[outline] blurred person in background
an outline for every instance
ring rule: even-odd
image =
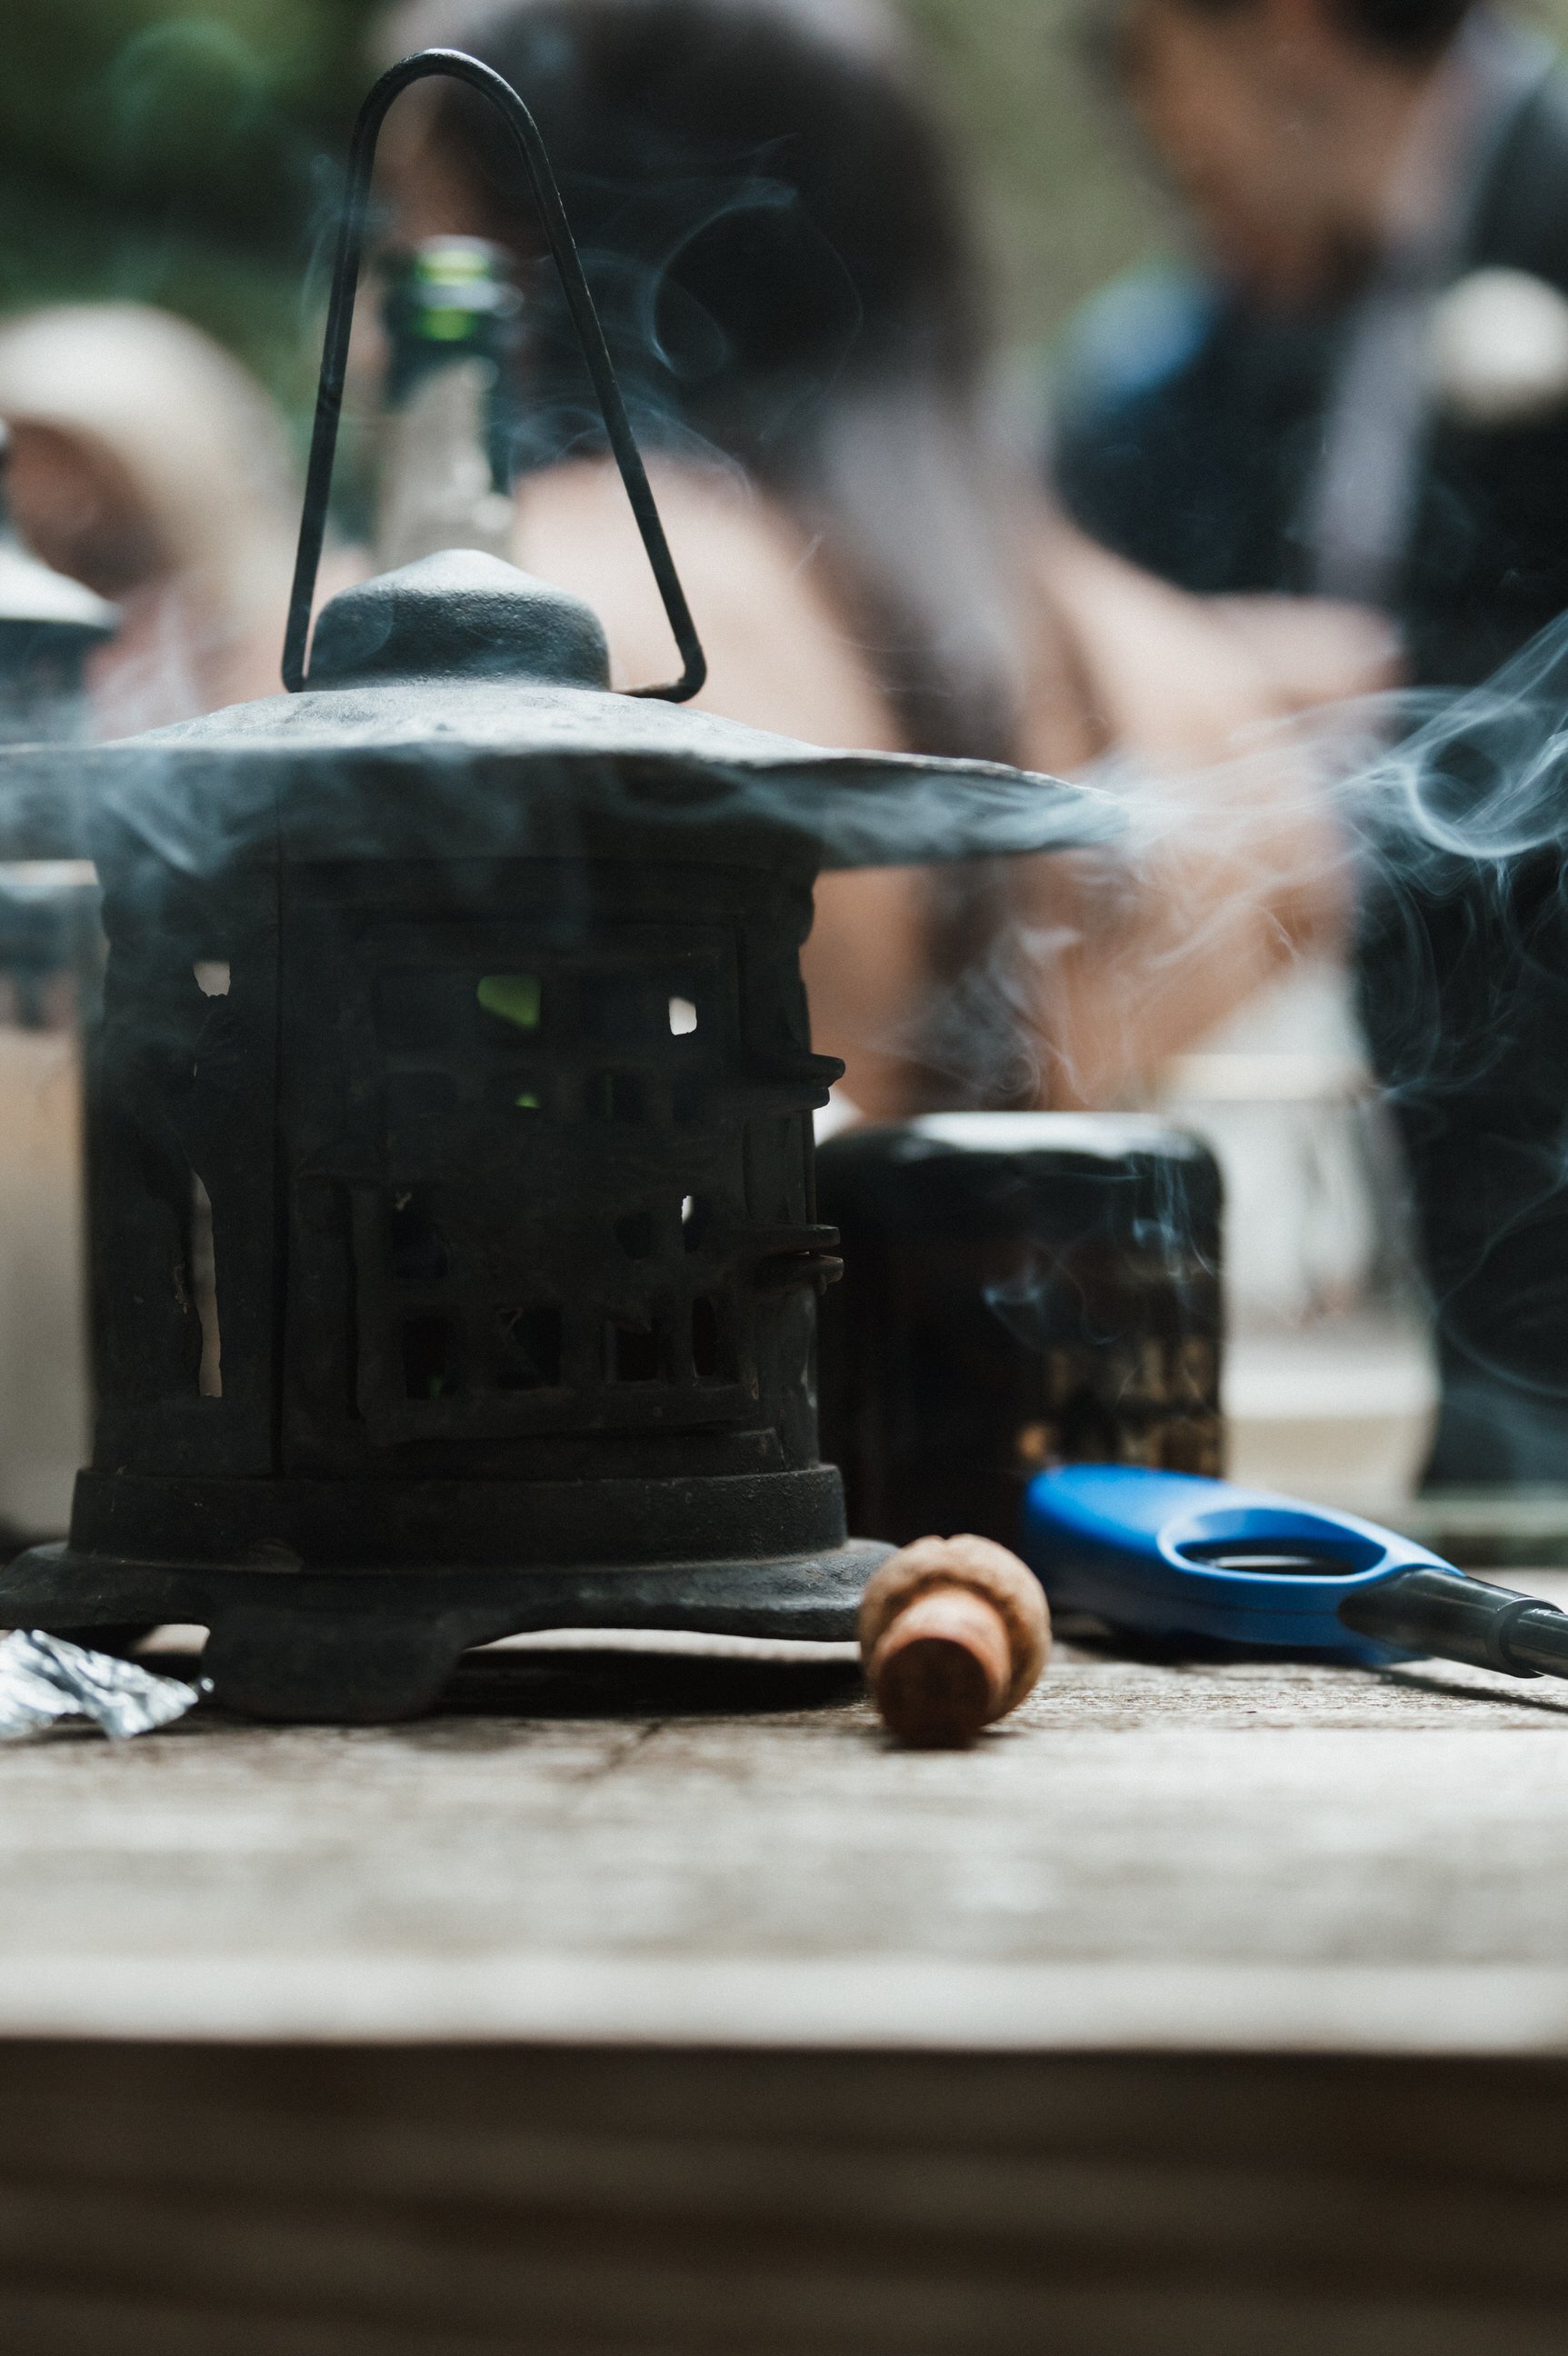
[[[1351,608],[1207,609],[1089,543],[1054,510],[993,417],[992,329],[965,187],[889,15],[843,0],[521,0],[489,8],[428,0],[391,18],[383,55],[441,41],[480,56],[522,92],[549,148],[712,663],[707,701],[735,717],[828,743],[989,757],[1074,771],[1111,751],[1137,763],[1168,801],[1165,848],[1136,878],[1124,862],[1053,861],[932,877],[900,872],[823,878],[806,963],[818,1044],[849,1061],[848,1092],[865,1111],[889,1116],[928,1102],[1125,1102],[1155,1065],[1255,989],[1302,945],[1333,936],[1343,914],[1337,843],[1294,752],[1215,775],[1240,732],[1378,681],[1388,661],[1387,634]],[[461,88],[424,85],[388,123],[385,179],[397,243],[458,230],[514,254],[524,291],[515,556],[587,597],[604,617],[623,684],[667,666],[669,647],[515,153],[494,113]]]
[[[1541,38],[1468,0],[1117,0],[1099,24],[1122,93],[1189,215],[1203,262],[1193,275],[1133,282],[1093,305],[1069,360],[1054,471],[1069,510],[1104,546],[1194,592],[1314,592],[1382,607],[1396,622],[1414,681],[1443,690],[1483,680],[1568,607],[1568,81]],[[1464,821],[1487,768],[1458,743],[1434,787],[1455,847],[1444,857],[1392,833],[1363,894],[1359,955],[1362,1014],[1374,1062],[1399,1118],[1439,1338],[1443,1408],[1426,1477],[1434,1483],[1564,1482],[1568,1477],[1568,1161],[1560,1045],[1568,1019],[1568,895],[1553,824],[1536,828],[1537,849],[1502,857],[1465,855]],[[1508,674],[1504,697],[1528,692],[1530,663]]]
[[[139,304],[54,306],[0,320],[0,415],[10,430],[7,491],[21,536],[46,561],[117,604],[123,619],[115,639],[93,659],[90,675],[94,733],[113,737],[275,691],[298,518],[299,479],[282,421],[268,397],[240,363],[192,325]]]
[[[1194,592],[1312,593],[1382,607],[1396,616],[1412,679],[1442,687],[1481,680],[1568,605],[1568,86],[1544,41],[1466,0],[1109,0],[1103,39],[1133,115],[1187,210],[1201,252],[1199,270],[1135,277],[1091,305],[1069,360],[1055,473],[1075,518],[1103,544]]]

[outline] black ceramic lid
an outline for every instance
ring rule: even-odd
[[[809,841],[822,866],[856,867],[1058,850],[1103,841],[1117,830],[1115,805],[1095,791],[990,763],[829,751],[691,709],[611,692],[604,630],[586,604],[485,553],[452,550],[339,593],[318,616],[308,687],[75,754],[70,760],[71,784],[130,819],[138,805],[158,822],[221,837],[231,855],[254,826],[282,815],[290,849],[306,857],[341,851],[345,827],[364,828],[371,798],[383,836],[372,849],[399,856],[421,838],[478,855],[558,850],[564,818],[657,828],[779,830]],[[6,789],[18,824],[63,782],[63,755],[28,747],[0,758],[0,851],[6,851]]]

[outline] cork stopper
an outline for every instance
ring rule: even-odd
[[[1037,1682],[1049,1651],[1049,1617],[1042,1588],[1028,1569],[1004,1547],[977,1536],[921,1539],[896,1553],[872,1578],[862,1601],[858,1624],[862,1659],[874,1697],[889,1730],[901,1741],[917,1747],[960,1748],[1021,1703]]]

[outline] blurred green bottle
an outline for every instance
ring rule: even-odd
[[[375,555],[378,570],[386,571],[448,548],[464,547],[510,558],[512,524],[510,493],[511,432],[515,412],[512,359],[518,346],[521,297],[510,279],[504,250],[481,240],[444,236],[423,243],[395,265],[383,309],[388,353],[384,387]]]

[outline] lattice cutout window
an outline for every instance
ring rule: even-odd
[[[390,1435],[622,1427],[739,1417],[746,1408],[742,1346],[746,1209],[744,1113],[725,1029],[734,980],[712,955],[392,964],[378,975],[371,998],[389,1183],[371,1221],[380,1269],[360,1271],[361,1319],[368,1332],[391,1330],[396,1344],[376,1354],[361,1408]]]

